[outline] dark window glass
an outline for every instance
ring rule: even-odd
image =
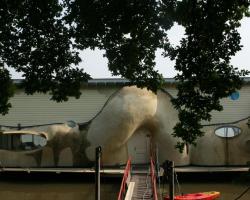
[[[47,143],[47,141],[45,137],[39,135],[27,134],[0,134],[0,149],[11,150],[18,151],[33,150],[38,149],[46,145]]]

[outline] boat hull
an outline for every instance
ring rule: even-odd
[[[216,191],[213,191],[209,192],[205,192],[197,193],[187,194],[176,196],[175,195],[174,200],[213,200],[219,198],[220,194],[221,193]],[[170,199],[168,196],[163,199],[165,200],[170,200]]]

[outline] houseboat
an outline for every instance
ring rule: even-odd
[[[188,147],[181,153],[174,147],[179,139],[172,136],[173,128],[178,121],[178,114],[170,101],[177,95],[176,83],[174,79],[165,79],[165,87],[156,94],[146,89],[141,89],[134,86],[128,86],[128,81],[123,79],[94,79],[83,85],[81,89],[82,94],[79,99],[71,98],[67,102],[59,103],[50,101],[50,94],[41,94],[27,95],[20,89],[16,91],[15,96],[11,99],[12,107],[7,115],[0,117],[0,166],[5,167],[87,167],[92,166],[95,159],[95,147],[102,146],[102,166],[120,166],[125,164],[130,156],[133,164],[144,164],[149,162],[151,153],[157,154],[159,163],[169,160],[173,160],[177,166],[186,166],[190,165],[203,166],[246,166],[250,161],[250,78],[244,78],[244,84],[242,88],[228,97],[221,100],[224,110],[220,112],[213,111],[211,121],[202,122],[205,135],[197,140],[197,145]],[[15,80],[17,85],[22,80]]]

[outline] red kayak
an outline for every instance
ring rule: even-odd
[[[175,195],[174,200],[213,200],[219,198],[220,194],[220,192],[212,191],[210,192],[205,192],[197,193],[187,194],[176,196]],[[168,200],[170,199],[168,196],[164,198],[164,200]]]

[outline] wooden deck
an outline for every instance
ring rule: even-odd
[[[10,172],[31,173],[58,173],[56,174],[65,173],[78,173],[83,174],[81,173],[91,174],[95,172],[94,168],[15,168],[4,167],[0,168],[0,173],[3,172]],[[245,172],[249,171],[249,167],[204,167],[190,166],[186,166],[184,167],[176,167],[175,170],[178,173],[197,173],[197,172],[205,173],[222,172],[220,173],[227,172]],[[100,170],[101,174],[105,175],[116,176],[123,176],[124,170],[124,168],[105,168]],[[147,174],[149,170],[145,169],[133,169],[133,173],[136,174]],[[160,171],[163,172],[163,170]]]
[[[233,166],[227,167],[211,166],[207,167],[193,166],[186,166],[184,167],[175,167],[175,171],[177,172],[186,173],[205,172],[247,172],[250,168],[248,167],[239,167]]]
[[[56,174],[65,173],[69,173],[88,174],[93,174],[95,173],[95,169],[93,168],[0,168],[0,173],[8,172],[12,173],[10,172],[31,173],[58,173]],[[100,172],[102,175],[119,176],[123,176],[124,170],[125,169],[121,169],[117,168],[118,169],[101,169]]]

